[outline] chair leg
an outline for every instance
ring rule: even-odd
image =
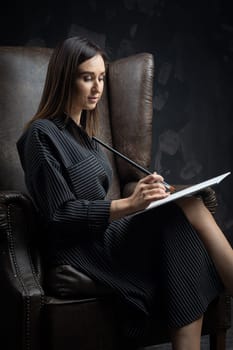
[[[210,350],[225,350],[226,348],[226,330],[224,329],[217,329],[219,330],[215,333],[217,334],[210,334],[209,338],[210,342]]]

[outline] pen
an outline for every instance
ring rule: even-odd
[[[149,175],[153,173],[151,172],[135,162],[113,148],[107,144],[97,138],[93,136],[93,139],[106,148],[117,155],[125,160],[132,165],[146,174],[147,174]],[[166,189],[167,189],[171,192],[175,192],[175,187],[169,184],[164,181],[162,182]]]

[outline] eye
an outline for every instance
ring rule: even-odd
[[[85,82],[90,81],[94,78],[90,75],[85,75],[84,74],[83,79]]]
[[[105,81],[105,75],[101,75],[99,78],[99,81]]]

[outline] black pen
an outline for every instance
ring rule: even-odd
[[[140,170],[144,173],[150,175],[153,173],[138,164],[113,148],[107,144],[95,137],[93,137],[93,139],[106,148],[117,155],[122,158],[135,167]],[[163,184],[170,192],[174,192],[175,191],[175,187],[169,184],[164,181],[163,180]]]

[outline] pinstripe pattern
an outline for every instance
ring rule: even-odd
[[[129,315],[135,312],[141,317],[125,317],[124,322],[130,336],[142,335],[146,328],[146,319],[156,315],[170,327],[180,327],[198,318],[220,291],[222,286],[214,268],[199,238],[178,207],[174,204],[163,206],[135,217],[126,217],[108,224],[110,200],[105,199],[111,182],[112,173],[108,160],[95,141],[90,139],[71,119],[67,124],[62,118],[57,118],[52,121],[46,120],[38,120],[22,135],[17,144],[18,150],[25,175],[25,180],[29,191],[39,212],[47,226],[46,244],[47,263],[51,265],[70,264],[86,273],[91,277],[113,288],[119,297],[119,304],[127,302]],[[163,313],[158,312],[162,309]]]

